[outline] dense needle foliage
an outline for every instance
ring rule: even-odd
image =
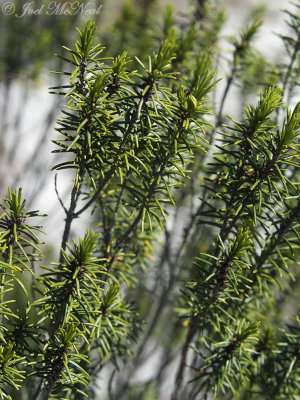
[[[231,39],[232,51],[220,99],[214,94],[221,82],[219,36],[226,16],[217,1],[191,1],[189,12],[178,22],[171,6],[167,6],[159,28],[151,29],[156,3],[148,1],[134,9],[132,2],[125,2],[116,22],[102,36],[104,46],[98,43],[95,22],[89,21],[79,30],[74,46],[64,46],[59,56],[63,83],[49,89],[58,98],[62,98],[63,106],[52,137],[58,162],[54,165],[56,194],[65,216],[59,256],[48,263],[42,260],[45,236],[41,226],[34,225],[35,216],[41,221],[47,216],[28,210],[21,189],[8,190],[8,196],[3,199],[0,220],[0,399],[8,399],[164,399],[298,399],[300,390],[300,321],[297,311],[299,280],[298,264],[300,231],[299,168],[300,105],[296,99],[299,74],[300,8],[299,0],[286,11],[290,33],[282,38],[287,52],[278,65],[266,62],[252,44],[262,24],[259,18],[262,10],[256,10],[251,21],[237,37]],[[244,107],[239,118],[223,115],[234,84],[239,85]],[[91,214],[93,221],[81,239],[74,234],[74,224],[84,214]],[[72,182],[67,205],[58,192],[57,181],[64,173]]]

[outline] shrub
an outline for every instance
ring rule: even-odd
[[[220,84],[215,69],[218,64],[218,36],[224,20],[223,11],[212,12],[217,3],[202,1],[195,3],[189,16],[178,24],[169,5],[166,9],[159,47],[149,32],[143,30],[143,46],[134,45],[134,33],[141,31],[140,8],[133,10],[127,2],[118,24],[132,17],[132,27],[123,41],[138,54],[133,58],[124,49],[115,56],[116,45],[107,50],[96,42],[96,24],[90,21],[80,30],[74,48],[64,47],[63,59],[65,83],[51,88],[52,93],[63,96],[64,107],[57,122],[53,143],[60,159],[53,168],[58,174],[73,173],[68,205],[61,199],[56,186],[58,200],[65,213],[64,229],[59,257],[46,267],[42,261],[44,235],[41,227],[34,224],[34,217],[46,218],[37,211],[28,211],[20,189],[10,190],[3,200],[0,227],[1,270],[0,399],[17,399],[20,392],[27,399],[99,399],[99,390],[110,399],[153,399],[168,395],[174,400],[211,398],[262,399],[297,399],[300,388],[299,371],[300,324],[293,303],[297,301],[299,240],[299,144],[300,122],[299,103],[295,104],[295,88],[299,71],[299,4],[287,12],[291,34],[282,37],[287,51],[287,61],[277,66],[266,63],[251,44],[262,23],[255,18],[233,41],[232,61],[219,102],[211,95]],[[253,105],[245,106],[240,118],[224,117],[224,108],[234,83],[239,83],[244,98],[260,93]],[[71,235],[75,220],[90,212],[94,221],[82,238]],[[147,379],[140,367],[152,365],[150,355],[158,355]],[[151,47],[158,48],[149,55],[143,52]],[[152,16],[150,11],[146,16],[145,27]],[[103,40],[109,42],[109,30]],[[152,2],[144,3],[151,11]]]

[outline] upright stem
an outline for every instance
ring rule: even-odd
[[[234,53],[234,57],[233,64],[230,74],[230,75],[227,80],[226,86],[221,100],[219,112],[217,118],[216,127],[218,127],[221,125],[222,121],[222,115],[225,102],[230,88],[233,82],[236,72],[237,67],[236,64],[236,56]]]
[[[186,363],[189,347],[197,331],[198,327],[198,319],[194,317],[191,321],[191,323],[185,342],[181,352],[181,358],[178,370],[177,371],[175,382],[175,388],[171,397],[171,400],[178,400],[181,398],[177,396],[179,396],[183,381],[185,368],[186,367]]]
[[[297,54],[299,50],[300,44],[300,33],[299,31],[297,38],[297,39],[293,52],[287,71],[284,78],[283,87],[284,92],[285,92],[287,88],[288,82],[290,78],[293,66],[295,62]]]
[[[80,190],[82,183],[82,178],[80,181],[79,187],[76,187],[76,185],[74,185],[71,193],[70,205],[68,210],[66,214],[65,225],[62,240],[60,256],[59,262],[62,264],[64,259],[63,256],[63,252],[66,248],[66,244],[68,240],[72,223],[73,221],[76,217],[75,211],[78,200],[80,194]]]
[[[284,76],[283,85],[282,87],[284,92],[284,97],[286,101],[288,105],[288,101],[290,88],[290,86],[288,91],[287,89],[293,66],[296,60],[297,54],[299,52],[300,44],[300,31],[298,34],[296,43],[293,50],[293,53],[290,60],[287,70]],[[276,109],[276,122],[278,121],[280,109]]]

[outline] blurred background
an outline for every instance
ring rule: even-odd
[[[62,53],[61,45],[71,46],[77,33],[75,28],[82,26],[89,17],[97,21],[99,41],[106,46],[108,55],[115,55],[125,50],[132,56],[137,55],[141,57],[156,48],[162,29],[164,8],[166,4],[173,4],[176,18],[181,19],[191,5],[187,0],[159,1],[139,0],[131,1],[109,0],[71,2],[59,1],[58,2],[15,0],[10,1],[0,0],[0,88],[1,92],[0,105],[0,197],[6,196],[8,185],[13,189],[21,186],[30,207],[37,208],[49,216],[42,221],[47,232],[55,232],[50,241],[59,235],[62,228],[59,223],[63,217],[54,189],[54,174],[49,171],[54,164],[51,141],[55,136],[55,122],[64,103],[61,97],[49,94],[49,87],[56,86],[62,82],[62,76],[50,73],[51,70],[63,70],[63,61],[53,55]],[[231,48],[227,39],[244,27],[251,13],[257,13],[264,17],[264,23],[256,43],[258,49],[272,62],[279,58],[282,51],[282,42],[274,32],[283,33],[286,29],[283,15],[279,10],[289,2],[277,0],[262,1],[256,0],[231,0],[218,3],[218,7],[225,7],[225,20],[220,37],[223,57],[230,57]],[[225,111],[235,115],[240,112],[238,88],[233,88],[230,104],[226,104]],[[58,189],[63,199],[67,201],[68,185],[69,179],[61,175],[58,179]],[[228,71],[228,63],[220,62],[218,74],[223,77]],[[217,87],[217,96],[221,96],[224,80]],[[81,231],[82,222],[75,229]]]
[[[55,173],[50,170],[56,163],[56,154],[50,153],[54,148],[50,140],[56,139],[55,125],[64,105],[64,97],[51,94],[51,87],[67,84],[63,75],[51,73],[50,71],[65,71],[65,62],[54,54],[65,55],[62,46],[73,47],[77,36],[76,27],[82,28],[89,18],[97,22],[98,41],[106,47],[104,55],[108,57],[127,51],[130,57],[138,56],[142,60],[159,47],[159,43],[166,37],[168,14],[166,4],[174,6],[170,20],[178,30],[183,59],[188,62],[189,54],[194,55],[200,49],[211,55],[220,80],[211,101],[220,112],[220,119],[212,122],[220,127],[227,113],[238,119],[245,105],[256,100],[262,88],[261,82],[274,83],[280,74],[277,67],[285,63],[286,54],[282,37],[290,30],[280,9],[290,7],[287,0],[208,0],[174,1],[136,0],[52,1],[0,0],[0,197],[6,196],[8,185],[12,190],[22,186],[28,209],[37,209],[48,216],[37,221],[48,235],[44,262],[57,259],[65,216],[57,198],[57,191],[64,202],[68,205],[72,176],[64,172],[58,173],[56,191],[54,181]],[[168,383],[173,382],[175,356],[170,351],[169,334],[179,332],[177,340],[181,340],[181,327],[172,322],[174,297],[179,291],[178,287],[186,281],[181,259],[167,265],[164,260],[164,247],[176,253],[176,235],[168,242],[169,235],[175,228],[178,238],[184,231],[192,215],[185,192],[180,212],[170,212],[165,235],[159,244],[162,250],[153,263],[154,267],[147,279],[147,285],[140,284],[131,298],[140,298],[139,310],[142,317],[148,313],[153,317],[145,330],[145,335],[132,367],[118,373],[110,366],[104,370],[99,386],[103,392],[108,393],[103,382],[112,382],[113,378],[118,376],[113,399],[165,399],[164,394],[168,394]],[[243,66],[245,74],[238,75],[230,87],[230,95],[221,107],[232,66],[234,46],[241,30],[252,21],[262,19],[263,23],[251,46],[251,63],[246,60]],[[71,236],[76,237],[83,234],[92,218],[87,215],[72,225]],[[167,289],[172,294],[164,304],[163,296],[164,284],[172,267],[176,270]],[[160,397],[148,390],[148,382],[153,381],[153,371],[158,371],[155,381],[157,386],[161,384]],[[197,43],[197,22],[204,24],[206,34]],[[192,254],[196,249],[200,233],[196,233],[191,243],[195,248],[186,250]],[[297,92],[290,90],[288,101],[293,106],[297,97]],[[151,307],[153,298],[159,302],[155,313]],[[161,326],[163,318],[168,320],[168,327]],[[137,395],[140,385],[144,388],[141,397]],[[173,372],[165,378],[165,370]]]

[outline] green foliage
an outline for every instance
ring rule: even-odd
[[[299,339],[299,320],[298,318],[295,325],[287,325],[286,330],[282,330],[280,338],[276,348],[272,348],[270,345],[265,347],[262,353],[268,353],[267,356],[263,354],[261,362],[257,371],[253,384],[257,384],[261,395],[267,394],[267,398],[275,398],[279,399],[288,398],[290,399],[297,398],[299,391],[300,380],[299,379],[299,351],[298,347]],[[266,380],[262,382],[259,373],[264,370]]]
[[[11,192],[9,188],[9,199],[4,198],[5,205],[1,206],[4,212],[1,216],[0,222],[2,242],[7,244],[3,245],[1,254],[4,260],[8,263],[10,267],[20,271],[30,270],[27,265],[26,262],[39,260],[40,248],[37,246],[41,243],[35,233],[35,231],[41,232],[40,227],[31,226],[24,223],[26,219],[39,216],[38,211],[25,212],[26,208],[25,207],[26,201],[22,199],[22,193],[21,189]],[[28,252],[28,247],[32,247],[37,253]],[[17,264],[14,267],[13,264]]]
[[[20,383],[24,380],[24,371],[20,370],[16,367],[22,364],[24,357],[18,357],[15,352],[13,348],[14,347],[12,343],[6,343],[5,346],[0,346],[0,357],[1,373],[0,378],[1,386],[0,393],[1,399],[11,399],[11,398],[6,389],[8,385],[17,389],[21,387]]]
[[[221,388],[221,393],[225,394],[229,391],[235,392],[235,388],[244,386],[251,367],[255,367],[255,363],[252,358],[252,354],[255,350],[255,345],[258,340],[258,323],[248,324],[243,320],[234,323],[234,329],[229,325],[225,327],[225,332],[220,334],[220,341],[211,343],[208,341],[204,340],[203,348],[209,351],[208,357],[201,354],[204,360],[203,364],[199,369],[201,379],[204,380],[198,390],[200,391],[204,390],[204,399],[213,387],[215,397],[217,394],[217,390]]]
[[[69,248],[70,255],[63,251],[64,262],[59,270],[43,267],[50,271],[42,274],[40,280],[45,287],[45,291],[44,296],[37,300],[36,304],[42,305],[45,312],[54,323],[53,331],[69,323],[73,323],[80,324],[82,334],[93,321],[95,317],[95,310],[101,303],[101,288],[105,283],[103,280],[105,272],[99,261],[92,255],[96,244],[96,238],[94,232],[86,233],[84,240],[80,239],[78,245],[74,242],[74,249]]]
[[[276,76],[261,82],[251,72],[257,58],[268,68],[252,45],[262,23],[257,21],[257,12],[253,12],[254,19],[232,42],[233,46],[229,74],[219,101],[212,96],[219,78],[219,36],[225,17],[218,1],[193,1],[189,12],[179,21],[171,6],[167,6],[160,25],[150,32],[154,2],[147,0],[142,6],[126,1],[116,21],[103,36],[107,49],[96,41],[96,22],[88,21],[73,46],[65,47],[58,73],[65,81],[50,90],[64,101],[62,115],[57,121],[54,152],[59,156],[53,169],[59,174],[67,169],[72,183],[67,206],[55,189],[65,215],[59,259],[42,264],[41,227],[31,225],[31,218],[43,216],[36,211],[27,211],[21,189],[8,192],[0,219],[0,398],[11,400],[21,390],[21,396],[35,400],[99,398],[98,379],[111,375],[102,385],[101,399],[106,388],[110,399],[160,399],[167,380],[171,399],[296,399],[299,392],[299,317],[288,323],[280,306],[290,308],[290,318],[297,312],[293,303],[299,284],[299,157],[300,103],[291,102],[299,54],[299,15],[287,10],[293,37],[283,37],[287,52],[287,63],[275,66]],[[233,84],[239,83],[243,94],[250,93],[248,85],[253,77],[253,88],[259,87],[260,94],[236,119],[222,114]],[[74,222],[90,209],[94,227],[89,226],[82,238],[72,238]],[[159,359],[149,379],[138,373],[153,353]],[[170,374],[178,358],[175,380],[171,385]]]

